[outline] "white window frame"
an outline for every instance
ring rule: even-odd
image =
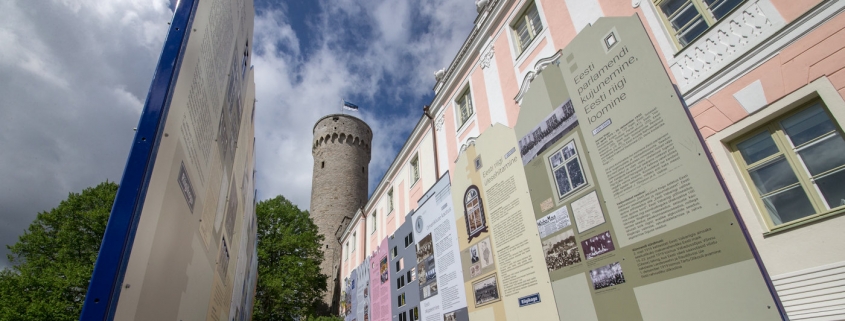
[[[357,232],[355,232],[352,234],[351,243],[351,248],[350,253],[354,253],[356,248],[356,242]]]
[[[696,42],[695,41],[704,36],[714,27],[727,17],[731,15],[732,12],[742,7],[749,0],[744,0],[735,7],[723,15],[720,19],[716,19],[712,12],[707,8],[703,0],[653,0],[654,7],[663,27],[669,35],[669,39],[679,51]],[[680,40],[676,36],[677,32],[672,26],[668,16],[664,12],[661,6],[670,1],[686,1],[693,6],[696,11],[703,20],[707,27],[701,34],[692,39],[686,44],[681,44]],[[680,12],[683,9],[679,9],[676,14]]]
[[[471,80],[467,82],[458,93],[452,101],[452,103],[455,115],[455,123],[457,130],[456,137],[460,137],[462,134],[477,117],[477,109],[475,106],[476,101],[473,93]],[[472,108],[471,112],[464,122],[461,122],[461,113],[459,101],[464,97],[469,98],[471,107]]]
[[[508,25],[508,32],[511,33],[512,43],[517,56],[521,56],[523,53],[532,51],[532,46],[535,42],[539,42],[537,39],[541,38],[548,27],[539,6],[536,1],[527,1],[518,12],[510,21]],[[526,19],[532,7],[537,13],[539,21],[540,19],[541,30],[538,32],[533,28],[526,27],[529,35],[534,34],[533,35],[524,46],[521,46],[521,40],[517,29],[517,25],[524,21],[527,23],[532,23],[534,22]]]
[[[391,215],[393,213],[394,209],[394,189],[392,188],[386,193],[387,197],[386,203],[387,207],[387,216]]]
[[[378,227],[378,212],[376,209],[371,215],[372,224],[371,227],[371,234],[375,233]]]
[[[760,208],[756,201],[755,196],[743,176],[743,169],[735,162],[730,145],[742,136],[758,130],[765,124],[806,105],[810,101],[821,98],[833,120],[841,126],[845,123],[845,101],[827,77],[824,76],[785,96],[741,120],[706,138],[707,143],[717,164],[730,164],[726,166],[720,166],[719,169],[728,188],[735,194],[733,198],[740,213],[753,213],[753,218],[757,219],[758,224],[747,224],[749,231],[753,234],[769,235],[791,230],[804,224],[789,224],[781,228],[774,229],[770,228],[765,220],[764,215],[768,215],[765,208]],[[825,219],[832,216],[824,215],[819,219]],[[749,214],[745,221],[753,220]],[[740,192],[743,197],[737,197]]]
[[[417,151],[411,159],[409,163],[409,172],[410,176],[411,186],[414,186],[420,179],[420,175],[419,154]]]
[[[514,67],[518,76],[518,82],[525,73],[520,74],[519,68],[526,60],[537,48],[542,39],[547,39],[546,47],[554,48],[553,40],[549,36],[549,26],[542,4],[538,1],[528,0],[518,6],[522,9],[513,11],[508,18],[507,28],[502,29],[509,41],[509,50],[513,59]],[[515,33],[512,27],[532,3],[537,9],[543,28],[531,41],[529,45],[524,50],[519,51],[518,41],[516,38]],[[534,59],[541,59],[539,56]]]

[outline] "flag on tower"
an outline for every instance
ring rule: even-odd
[[[358,106],[350,102],[348,102],[344,100],[342,100],[343,104],[342,108],[347,110],[354,111],[358,111]]]

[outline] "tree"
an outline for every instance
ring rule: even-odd
[[[37,217],[15,244],[7,247],[13,253],[8,256],[13,265],[11,269],[0,271],[0,320],[78,320],[99,249],[118,187],[115,183],[106,181],[95,187],[83,190],[80,194],[72,193],[54,209],[39,213]]]
[[[322,259],[321,243],[323,239],[307,211],[303,211],[282,196],[259,202],[256,207],[257,223],[258,280],[253,317],[255,321],[272,320],[298,320],[304,316],[315,314],[325,291],[327,276],[320,273],[320,266]]]

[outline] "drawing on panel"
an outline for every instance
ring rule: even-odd
[[[488,266],[493,263],[492,246],[491,248],[490,238],[488,237],[478,243],[479,253],[481,260],[481,268],[484,268]]]
[[[487,231],[487,227],[483,204],[479,190],[475,185],[471,185],[465,192],[464,201],[465,218],[468,236],[468,241],[475,237],[479,236],[482,233]]]

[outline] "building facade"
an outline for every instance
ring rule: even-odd
[[[479,0],[475,25],[451,64],[436,74],[435,96],[367,203],[343,226],[340,238],[344,253],[341,263],[340,279],[346,278],[382,240],[395,234],[425,192],[447,169],[452,176],[461,150],[495,123],[515,127],[523,95],[544,66],[584,28],[601,17],[638,15],[669,75],[683,97],[757,249],[791,320],[845,319],[845,252],[841,248],[845,221],[845,141],[843,135],[845,111],[845,2],[828,0]]]
[[[341,247],[335,235],[339,227],[350,219],[351,214],[363,206],[367,200],[367,187],[368,167],[371,155],[372,132],[369,126],[361,120],[352,116],[340,114],[326,116],[317,121],[313,129],[314,136],[312,150],[314,160],[310,214],[320,233],[324,235],[323,246],[324,256],[320,272],[328,276],[327,291],[323,300],[329,311],[336,312],[340,294],[340,285],[338,277],[341,254]]]

